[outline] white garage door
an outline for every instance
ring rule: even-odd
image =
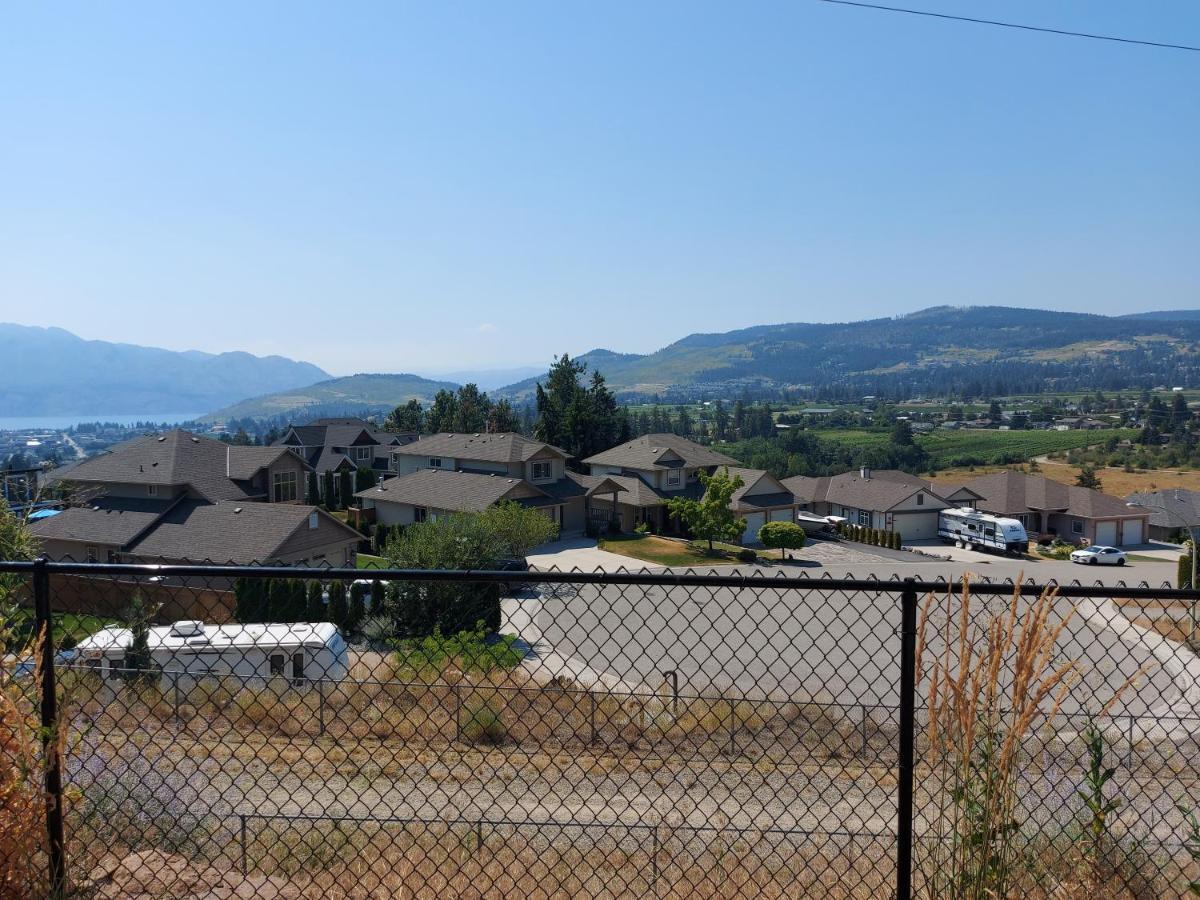
[[[794,514],[792,509],[788,508],[789,509],[778,509],[769,511],[769,516],[771,521],[794,521]]]
[[[758,531],[765,522],[765,514],[761,512],[756,512],[745,515],[746,527],[742,537],[742,543],[757,543],[758,539]]]
[[[1098,522],[1095,531],[1095,543],[1099,545],[1114,546],[1117,541],[1117,523],[1113,521]]]
[[[937,535],[937,521],[938,517],[936,512],[924,513],[913,514],[896,514],[893,519],[894,529],[899,532],[904,542],[935,539]]]
[[[1123,545],[1136,545],[1143,543],[1142,527],[1143,523],[1142,520],[1125,520],[1123,527]]]

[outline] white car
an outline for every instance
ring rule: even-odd
[[[1111,565],[1124,566],[1127,560],[1124,552],[1116,548],[1097,545],[1093,545],[1086,548],[1073,551],[1070,555],[1070,560],[1075,563],[1091,565]]]

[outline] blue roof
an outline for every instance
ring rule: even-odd
[[[28,517],[29,520],[35,520],[47,518],[57,515],[61,512],[61,510],[53,509],[43,509],[32,513]]]

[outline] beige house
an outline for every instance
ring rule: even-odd
[[[405,525],[454,512],[479,512],[498,502],[511,501],[539,510],[557,524],[562,535],[581,534],[585,529],[595,495],[620,493],[621,486],[608,479],[593,479],[566,470],[567,454],[559,448],[513,433],[491,434],[465,434],[443,433],[421,437],[410,444],[392,448],[389,469],[397,474],[355,495],[377,524]]]
[[[361,535],[317,508],[300,505],[309,464],[283,447],[236,447],[182,430],[142,436],[73,467],[60,480],[72,484],[79,499],[70,507],[29,526],[50,558],[80,561],[211,561],[220,563],[351,564]]]
[[[795,521],[797,501],[785,484],[764,471],[742,467],[735,459],[674,434],[651,434],[634,439],[583,460],[593,477],[609,479],[623,489],[616,497],[616,511],[622,530],[632,530],[639,522],[647,522],[656,533],[678,531],[680,526],[671,519],[666,507],[672,497],[700,497],[705,492],[699,474],[712,474],[721,468],[728,468],[731,475],[741,478],[743,483],[730,500],[736,512],[747,520],[741,541],[755,544],[759,528],[768,521]],[[612,498],[601,493],[593,502],[596,507],[611,510]]]

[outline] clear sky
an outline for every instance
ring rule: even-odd
[[[554,3],[4,3],[0,33],[0,321],[62,326],[83,336],[170,347],[279,353],[312,361],[331,371],[431,371],[545,362],[559,351],[651,351],[689,333],[784,321],[837,321],[893,314],[936,304],[1004,304],[1111,312],[1200,306],[1200,54],[1103,43],[789,0],[778,3]],[[1200,45],[1200,4],[1193,0],[913,0],[896,5]]]

